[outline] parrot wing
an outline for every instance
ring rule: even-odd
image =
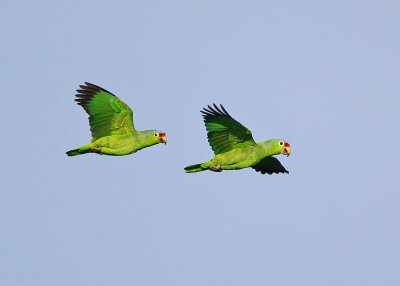
[[[223,106],[220,105],[221,109],[214,104],[214,108],[208,105],[208,109],[204,108],[201,112],[205,123],[209,143],[215,154],[215,155],[227,152],[237,148],[241,148],[249,146],[255,146],[256,144],[253,139],[251,131],[230,116]]]
[[[258,163],[251,167],[257,172],[261,172],[261,174],[265,174],[266,173],[270,174],[277,173],[289,173],[283,166],[277,158],[270,156],[263,158],[259,163]]]
[[[131,134],[136,132],[133,122],[133,113],[131,109],[115,95],[108,91],[96,85],[86,82],[85,85],[80,85],[80,89],[77,90],[78,94],[76,94],[77,99],[75,99],[84,109],[89,115],[89,120],[92,137],[92,142],[104,136],[117,135]]]

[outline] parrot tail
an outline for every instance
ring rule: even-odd
[[[194,164],[196,165],[191,165],[184,168],[184,169],[186,172],[187,173],[191,173],[198,172],[206,170],[200,166],[203,164]]]
[[[67,155],[70,156],[74,156],[83,154],[91,152],[91,149],[90,148],[86,148],[80,147],[81,148],[74,149],[66,152]]]

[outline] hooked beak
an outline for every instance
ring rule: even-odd
[[[286,147],[282,150],[280,154],[287,155],[288,157],[291,153],[291,148],[292,147],[288,146]]]
[[[158,142],[162,143],[167,144],[167,140],[166,136],[161,136],[160,139],[160,141]]]

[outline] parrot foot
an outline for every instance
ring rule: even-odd
[[[94,147],[96,148],[91,148],[91,151],[95,153],[100,153],[101,149],[101,147]]]
[[[209,170],[216,172],[222,172],[221,165],[218,165],[214,166],[209,166]]]

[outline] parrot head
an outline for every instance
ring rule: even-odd
[[[273,148],[275,156],[281,154],[289,156],[291,153],[291,149],[290,144],[283,140],[279,139],[273,139],[271,143],[271,147]]]
[[[162,131],[154,130],[149,130],[145,132],[147,133],[147,139],[151,145],[158,144],[158,143],[162,143],[166,144],[167,142],[166,133]]]

